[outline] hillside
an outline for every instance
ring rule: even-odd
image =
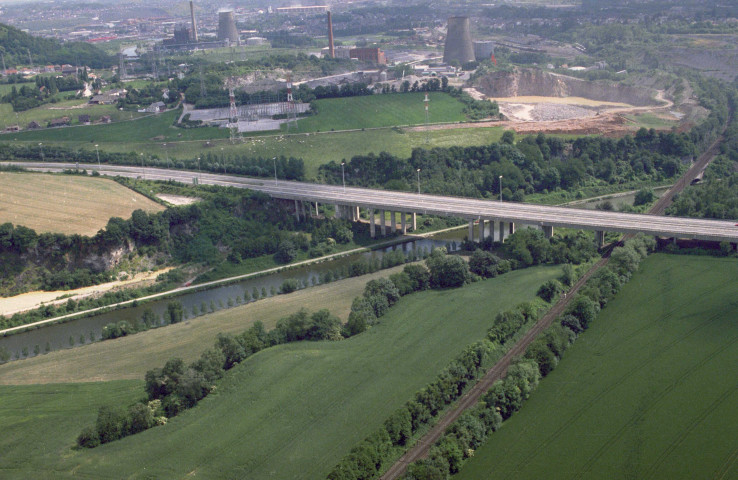
[[[93,68],[102,68],[109,67],[115,64],[115,59],[97,47],[83,42],[77,42],[61,43],[55,40],[46,39],[30,35],[8,25],[0,24],[0,49],[3,53],[7,68],[13,68],[17,65],[28,65],[29,52],[34,65],[59,64],[76,64],[80,63]]]

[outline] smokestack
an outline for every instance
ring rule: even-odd
[[[227,10],[218,12],[219,17],[218,36],[218,41],[224,41],[228,40],[230,44],[239,44],[240,39],[236,27],[233,10]]]
[[[470,29],[470,22],[468,17],[450,17],[448,20],[448,28],[444,51],[444,63],[449,63],[456,61],[462,64],[475,60],[474,50],[471,38]]]
[[[335,58],[335,52],[333,32],[332,17],[331,13],[329,10],[327,13],[328,28],[329,46],[329,54],[331,58]]]
[[[193,39],[194,43],[199,43],[196,20],[195,17],[193,1],[191,0],[190,0],[189,4],[190,4],[191,17],[192,27],[192,31]]]

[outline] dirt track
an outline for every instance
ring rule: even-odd
[[[484,393],[498,380],[504,377],[511,362],[514,357],[523,354],[532,341],[543,331],[550,326],[555,319],[564,312],[570,301],[589,278],[608,262],[610,249],[607,253],[585,273],[566,295],[561,297],[557,303],[516,343],[506,355],[501,359],[458,401],[456,406],[451,410],[434,426],[382,476],[380,480],[393,480],[399,478],[405,471],[409,464],[427,456],[431,447],[443,434],[448,427],[465,411],[478,403]],[[663,215],[665,209],[669,206],[674,195],[682,191],[712,160],[719,152],[719,147],[723,140],[722,134],[713,143],[697,160],[675,185],[655,203],[648,213],[654,215]],[[629,234],[623,238],[630,238],[633,234]]]

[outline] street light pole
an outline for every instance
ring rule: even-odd
[[[44,162],[44,157],[42,145],[44,144],[40,143],[37,145],[39,145],[40,151],[41,161]]]
[[[420,173],[421,169],[419,167],[417,170],[417,176],[418,194],[422,193],[420,191]]]
[[[99,145],[97,144],[95,144],[97,158],[98,164],[98,170],[102,169],[101,168],[99,154],[99,148],[98,150]]]
[[[342,162],[341,164],[342,170],[342,174],[343,188],[344,194],[346,190],[345,177],[345,169],[344,171],[345,162]]]
[[[275,184],[276,186],[278,182],[277,177],[276,159],[276,157],[273,157],[274,171]]]
[[[502,180],[503,176],[501,174],[499,177],[500,199],[501,203],[503,201],[502,190]]]
[[[200,178],[200,158],[198,155],[197,159],[198,165],[198,173],[197,182],[199,186]]]

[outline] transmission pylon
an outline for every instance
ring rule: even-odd
[[[292,92],[292,87],[291,74],[287,74],[287,110],[288,120],[287,127],[288,131],[291,127],[297,128],[296,108]]]
[[[206,89],[205,86],[204,77],[202,68],[201,64],[199,68],[200,89],[200,96],[202,97],[206,97],[207,95]]]
[[[234,83],[233,79],[229,79],[228,82],[230,106],[229,113],[229,121],[228,125],[230,132],[230,140],[232,144],[244,141],[238,127],[238,110],[235,102]]]
[[[425,108],[425,130],[426,134],[425,143],[428,144],[429,142],[429,96],[427,92],[426,92],[424,100]]]

